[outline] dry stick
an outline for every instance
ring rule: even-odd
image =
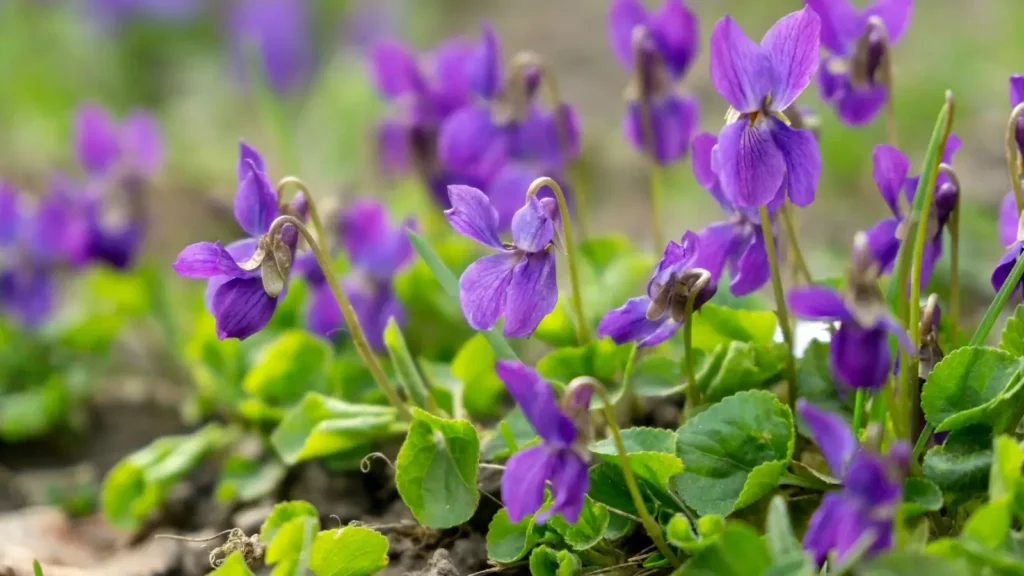
[[[411,413],[390,383],[372,351],[361,325],[350,300],[342,289],[334,270],[333,265],[321,246],[317,243],[308,229],[299,219],[289,215],[282,215],[275,219],[267,233],[269,237],[273,238],[280,233],[284,225],[291,224],[297,229],[309,245],[324,275],[329,287],[344,318],[358,353],[392,406],[396,408],[403,419],[412,420]]]
[[[951,272],[949,290],[949,317],[951,325],[952,343],[955,347],[957,340],[960,303],[959,283],[960,213],[960,205],[961,183],[956,172],[950,165],[944,163],[939,165],[939,173],[944,174],[948,177],[957,191],[955,204],[949,218],[949,225],[951,240],[951,247],[950,258]]]

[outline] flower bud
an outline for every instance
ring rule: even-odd
[[[713,283],[709,272],[699,268],[695,268],[684,271],[680,274],[672,274],[666,284],[652,286],[656,294],[649,304],[646,315],[647,319],[653,321],[660,319],[668,312],[672,320],[677,323],[682,323],[686,321],[686,307],[691,294],[694,294],[693,311],[696,311],[714,296],[717,286]]]
[[[280,236],[267,240],[267,235],[260,239],[260,245],[267,244],[266,255],[260,264],[260,274],[264,289],[268,296],[276,298],[282,293],[285,287],[293,261],[292,247],[285,240],[285,229]]]
[[[889,86],[889,79],[882,76],[888,69],[889,52],[887,34],[884,23],[876,16],[869,19],[867,28],[858,41],[854,52],[850,74],[851,83],[856,87],[873,86],[879,84]]]
[[[860,230],[855,236],[850,267],[848,272],[845,299],[849,310],[857,324],[864,326],[874,326],[880,318],[888,312],[883,295],[878,285],[878,278],[879,274],[878,265],[870,250],[866,233]]]

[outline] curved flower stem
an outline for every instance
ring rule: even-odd
[[[1024,116],[1024,102],[1016,106],[1012,111],[1007,122],[1006,133],[1006,155],[1011,183],[1015,197],[1018,216],[1024,209],[1024,193],[1022,193],[1021,175],[1022,169],[1022,160],[1018,152],[1015,134],[1017,125]]]
[[[526,198],[533,196],[544,186],[548,186],[553,190],[558,202],[562,224],[564,240],[568,263],[574,310],[577,320],[577,338],[580,345],[587,345],[590,341],[590,332],[584,311],[581,293],[581,289],[577,265],[576,250],[573,239],[569,213],[564,194],[559,184],[550,177],[540,177],[533,181],[526,193]]]
[[[608,428],[613,438],[626,484],[645,530],[651,538],[658,550],[677,569],[682,564],[665,541],[659,524],[651,515],[647,508],[635,477],[631,468],[629,460],[615,416],[614,409],[606,389],[596,379],[584,376],[575,379],[567,385],[567,390],[575,386],[588,386],[599,396],[602,402]]]
[[[959,330],[958,328],[960,304],[959,269],[960,229],[960,201],[961,183],[955,170],[950,165],[942,163],[939,167],[939,173],[946,175],[957,190],[956,202],[949,218],[949,227],[951,239],[950,261],[951,271],[949,287],[949,309],[950,329],[952,336],[951,344],[955,346]]]
[[[411,412],[391,385],[374,355],[350,300],[342,289],[330,259],[304,224],[294,216],[282,215],[275,219],[266,234],[272,238],[279,234],[285,225],[293,225],[304,238],[312,251],[342,314],[356,347],[358,353],[392,406],[396,408],[403,419],[412,420]]]
[[[317,240],[321,248],[325,250],[329,249],[329,245],[318,209],[311,193],[304,181],[295,176],[286,176],[279,181],[275,191],[279,205],[285,189],[289,187],[294,187],[304,194],[309,207],[310,219],[317,235]]]
[[[788,353],[787,364],[787,382],[788,404],[792,411],[795,407],[797,393],[796,386],[796,374],[792,328],[790,324],[788,310],[785,299],[785,295],[781,277],[781,272],[777,258],[774,238],[770,216],[766,207],[762,205],[759,209],[762,232],[770,267],[779,324]]]
[[[798,238],[792,216],[792,206],[788,198],[784,204],[782,210],[782,218],[784,230],[786,234],[789,248],[797,269],[804,278],[804,281],[809,285],[813,284],[813,279],[799,244]]]
[[[618,406],[623,402],[629,402],[632,395],[632,375],[639,353],[639,346],[633,342],[624,368],[620,388],[614,399],[614,405]]]
[[[687,400],[685,410],[685,414],[689,415],[700,404],[701,400],[694,364],[692,341],[692,328],[693,310],[696,298],[707,284],[711,281],[711,273],[705,270],[691,288],[686,303],[683,329],[684,333],[684,360],[687,380],[686,393]]]
[[[859,438],[860,431],[864,413],[866,397],[866,392],[864,388],[857,388],[855,395],[855,400],[852,427],[855,437]]]

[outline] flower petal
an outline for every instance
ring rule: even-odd
[[[18,235],[21,216],[20,211],[20,200],[17,190],[12,186],[4,182],[0,181],[0,247],[7,246],[16,241]]]
[[[188,246],[180,252],[173,266],[174,270],[181,276],[191,278],[208,278],[221,275],[236,278],[252,277],[253,273],[241,269],[229,252],[218,243],[200,242]]]
[[[241,183],[250,173],[250,163],[260,172],[266,174],[266,169],[265,162],[258,150],[243,141],[239,141],[239,149],[238,179]]]
[[[859,512],[849,503],[841,492],[830,492],[825,494],[819,506],[810,519],[803,541],[803,549],[811,553],[817,566],[821,566],[826,560],[830,552],[835,548],[839,532],[845,519]]]
[[[769,280],[771,271],[763,236],[758,228],[750,237],[746,246],[736,263],[731,272],[730,292],[736,296],[744,296],[755,292],[763,287]]]
[[[495,248],[501,248],[502,244],[498,236],[498,228],[499,214],[483,192],[470,186],[456,185],[449,185],[448,190],[448,196],[452,207],[444,212],[454,231],[488,246]]]
[[[234,200],[234,214],[237,222],[250,236],[257,237],[267,232],[272,222],[279,214],[276,195],[269,181],[264,173],[259,170],[253,162],[247,161],[248,170],[244,178],[240,182]]]
[[[383,40],[376,43],[371,49],[370,60],[373,78],[378,90],[385,99],[393,99],[405,93],[413,91],[423,82],[417,78],[419,73],[415,55],[403,44],[394,40]]]
[[[807,0],[807,5],[817,13],[821,21],[821,42],[830,51],[835,54],[845,56],[851,53],[858,38],[863,32],[865,25],[865,20],[848,0]]]
[[[413,257],[413,250],[404,229],[398,226],[392,226],[389,220],[386,208],[378,201],[370,199],[360,199],[355,201],[341,213],[339,220],[340,233],[342,244],[348,254],[353,266],[376,280],[387,280]]]
[[[164,159],[164,144],[159,122],[151,114],[138,110],[129,114],[125,119],[121,128],[121,142],[123,150],[131,164],[132,169],[144,176],[151,176],[161,169]]]
[[[841,96],[836,103],[837,112],[840,118],[850,126],[861,126],[873,121],[887,101],[888,92],[885,86],[881,85],[862,87],[855,87],[847,81],[847,86]]]
[[[773,73],[773,81],[771,89],[771,110],[784,111],[806,89],[819,65],[820,38],[821,20],[812,8],[806,6],[801,10],[791,13],[783,17],[767,31],[761,42],[761,46],[767,53],[771,61]]]
[[[598,337],[611,337],[616,344],[622,344],[628,342],[642,342],[654,334],[665,322],[648,320],[646,314],[650,301],[647,296],[629,299],[621,306],[606,313],[598,325],[597,332]]]
[[[545,482],[551,476],[558,456],[543,444],[525,449],[514,454],[508,461],[502,477],[502,501],[507,511],[511,522],[518,522],[540,509],[544,501]]]
[[[551,220],[545,212],[539,199],[535,195],[528,198],[525,205],[514,213],[511,224],[513,243],[518,249],[530,253],[535,253],[543,251],[551,241],[554,235],[554,230]]]
[[[508,140],[502,130],[493,123],[491,112],[487,106],[476,104],[462,108],[447,118],[442,125],[438,139],[438,156],[446,167],[459,174],[466,174],[485,179],[492,177],[503,164],[508,156]]]
[[[643,4],[638,0],[613,0],[608,15],[608,40],[614,54],[622,66],[629,70],[634,67],[635,59],[633,52],[633,39],[634,29],[639,26],[647,26],[649,16]]]
[[[98,174],[109,170],[120,157],[121,151],[117,125],[105,108],[95,104],[85,104],[78,109],[75,121],[75,147],[79,160],[87,172],[91,174]]]
[[[881,270],[886,272],[890,271],[897,257],[901,242],[896,234],[900,222],[895,218],[886,218],[875,224],[867,233],[868,246],[873,256],[877,261]]]
[[[212,310],[216,320],[218,339],[235,338],[242,340],[256,333],[266,326],[272,317],[279,299],[268,296],[264,289],[261,278],[234,278],[221,285],[212,296]]]
[[[720,168],[719,174],[724,192],[738,207],[756,207],[766,205],[773,199],[785,180],[787,165],[786,159],[773,138],[772,124],[765,122],[758,122],[752,125],[744,118],[723,127],[719,136],[718,153]],[[796,146],[798,152],[800,147]]]
[[[913,6],[913,0],[879,0],[864,9],[864,17],[878,16],[885,26],[888,39],[891,44],[899,41],[906,29],[909,22]]]
[[[718,91],[731,106],[742,113],[758,111],[771,91],[773,82],[772,62],[768,53],[750,39],[733,19],[727,15],[717,22],[711,36],[710,47],[710,66],[712,81]]]
[[[685,73],[696,55],[700,42],[699,22],[695,14],[686,7],[682,0],[664,0],[662,6],[653,16],[651,20],[651,31],[657,46],[658,50],[667,66],[676,78],[682,77]]]
[[[554,308],[558,299],[554,253],[547,251],[528,255],[521,259],[513,271],[511,281],[508,286],[504,311],[505,317],[504,334],[509,337],[529,337],[541,322]]]
[[[879,390],[884,386],[892,369],[887,330],[881,329],[864,329],[852,321],[844,321],[834,335],[831,344],[831,368],[838,382],[852,388],[862,388],[870,390]]]
[[[1015,107],[1024,101],[1024,75],[1018,74],[1010,75],[1009,83],[1010,87],[1010,103],[1011,107]]]
[[[901,210],[899,206],[899,199],[900,193],[904,188],[910,168],[909,160],[900,150],[892,146],[882,144],[875,147],[872,155],[873,163],[873,177],[884,200],[889,207],[893,215],[897,217],[901,217]]]
[[[653,102],[651,108],[651,125],[654,135],[655,157],[659,164],[668,165],[684,157],[688,151],[691,137],[698,124],[699,110],[697,102],[693,99],[672,95],[660,101]],[[626,137],[636,149],[648,152],[650,147],[645,139],[643,108],[639,102],[633,101],[628,106],[624,124]]]
[[[543,523],[553,515],[560,514],[570,524],[575,524],[578,520],[585,502],[585,496],[589,488],[588,466],[575,452],[569,449],[559,451],[551,479],[553,501],[551,507],[537,514],[536,519],[537,523]]]
[[[830,288],[815,286],[792,288],[787,295],[787,301],[793,313],[799,317],[808,320],[833,321],[837,320],[844,321],[850,317],[845,304],[839,294]]]
[[[821,173],[822,164],[818,142],[811,131],[805,129],[797,130],[790,127],[777,118],[771,118],[772,129],[771,134],[776,145],[784,158],[789,198],[795,206],[804,207],[813,202]]]
[[[1016,242],[1007,248],[994,270],[991,279],[992,285],[995,291],[999,291],[1007,279],[1018,258],[1024,253],[1024,242]],[[1014,288],[1014,293],[1020,289],[1020,285]]]
[[[24,326],[30,328],[39,327],[47,321],[54,309],[56,285],[50,267],[30,265],[23,269],[10,269],[0,271],[0,306]]]
[[[692,161],[694,176],[698,183],[704,188],[709,191],[716,187],[718,179],[718,175],[713,168],[712,161],[712,157],[714,149],[718,142],[718,137],[710,133],[701,133],[694,138],[692,144]]]
[[[472,101],[473,93],[469,80],[468,67],[476,46],[464,38],[458,37],[443,41],[435,47],[430,56],[431,72],[429,73],[434,82],[432,87],[435,92],[435,103],[438,107],[438,113],[442,118]]]
[[[469,326],[477,330],[491,329],[505,308],[506,292],[512,280],[513,270],[520,260],[520,256],[513,253],[501,253],[483,257],[474,262],[465,270],[460,278],[460,304]]]
[[[306,311],[306,326],[312,332],[326,338],[331,338],[344,327],[344,320],[337,303],[329,286],[325,282],[311,287],[311,292]]]
[[[833,476],[842,479],[848,469],[848,465],[860,446],[847,421],[838,415],[818,408],[801,397],[797,402],[797,410],[799,415],[808,426],[813,436],[828,464]]]
[[[698,233],[700,240],[700,250],[693,266],[708,270],[712,276],[713,281],[717,282],[720,278],[727,262],[733,254],[737,244],[739,232],[734,221],[711,223]]]
[[[409,126],[401,122],[386,120],[378,124],[376,133],[377,149],[377,158],[380,169],[384,174],[393,175],[401,174],[409,170],[411,164],[409,143],[411,136],[411,132]]]
[[[537,164],[515,161],[507,163],[488,184],[487,193],[499,216],[499,230],[507,230],[510,226],[515,213],[524,206],[525,193],[537,178],[548,175]],[[546,210],[558,231],[561,219],[555,215],[559,213],[553,192],[549,186],[545,185],[540,188],[536,195],[543,205],[555,210]],[[572,201],[572,191],[567,182],[559,176],[552,176],[561,187],[571,213],[573,208]]]
[[[495,366],[496,372],[538,435],[548,444],[564,447],[570,445],[576,438],[577,432],[574,424],[561,410],[552,387],[536,370],[519,362],[509,361],[497,361]]]
[[[1010,191],[1004,197],[1001,204],[999,213],[998,228],[1001,242],[1004,246],[1008,246],[1017,241],[1018,225],[1019,220],[1014,192]],[[1,222],[3,217],[0,217]]]
[[[487,100],[495,99],[501,92],[503,80],[501,45],[493,28],[488,22],[482,25],[480,43],[468,63],[468,76],[470,84],[475,92],[481,97]]]

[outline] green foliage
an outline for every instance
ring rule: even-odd
[[[610,521],[610,513],[605,506],[594,501],[586,496],[584,506],[576,523],[570,524],[558,514],[548,519],[547,524],[561,536],[569,546],[578,551],[586,550],[593,547],[602,539]],[[550,498],[545,507],[551,505]]]
[[[709,545],[695,552],[678,573],[689,576],[759,576],[764,574],[773,564],[765,543],[757,531],[745,524],[738,522],[730,522],[725,527],[719,538]]]
[[[368,576],[376,573],[387,567],[389,560],[388,555],[389,543],[387,538],[379,533],[367,528],[355,526],[349,526],[336,530],[327,530],[319,532],[313,541],[309,568],[318,576]]]
[[[638,427],[626,429],[621,432],[624,446],[631,469],[637,478],[646,483],[646,487],[661,501],[672,502],[668,489],[670,480],[684,470],[684,464],[675,453],[677,440],[676,434],[669,430]],[[608,438],[591,446],[591,451],[608,464],[619,466],[620,462],[613,439]]]
[[[620,382],[630,350],[630,346],[617,346],[607,338],[581,347],[564,347],[556,349],[537,361],[536,367],[539,373],[549,381],[566,384],[578,376],[588,376],[596,379],[614,394],[614,385]]]
[[[486,539],[487,545],[488,558],[492,561],[503,563],[510,563],[519,560],[528,554],[536,541],[537,535],[534,530],[534,519],[532,515],[527,517],[516,523],[511,523],[506,509],[502,508],[492,519],[489,525]]]
[[[943,502],[942,492],[935,483],[925,478],[908,478],[904,484],[902,512],[904,519],[909,519],[928,512],[934,512],[941,509]]]
[[[776,313],[769,311],[738,310],[709,303],[702,306],[695,318],[693,326],[693,342],[695,347],[710,351],[721,345],[736,342],[752,344],[772,344],[777,324]]]
[[[990,428],[980,424],[952,431],[942,446],[934,447],[926,453],[923,464],[923,470],[925,477],[934,483],[943,493],[954,492],[973,494],[982,492],[985,488],[992,461],[991,439],[992,433]]]
[[[531,553],[529,560],[529,567],[531,576],[576,576],[582,572],[582,564],[579,558],[569,550],[555,550],[547,546],[540,546]]]
[[[495,416],[499,407],[499,400],[504,393],[505,387],[495,371],[495,363],[498,358],[491,345],[482,333],[478,333],[464,343],[453,360],[451,366],[451,374],[463,384],[463,400],[466,411],[471,415],[477,417]]]
[[[244,390],[271,405],[291,405],[298,401],[306,392],[326,392],[326,383],[329,365],[332,360],[333,355],[326,341],[308,332],[297,330],[292,330],[283,333],[261,350],[258,359],[246,375],[243,382]]]
[[[241,551],[235,551],[229,555],[216,569],[208,574],[208,576],[254,576],[254,573],[250,569],[246,563],[243,555]]]
[[[409,351],[408,346],[394,317],[390,317],[384,332],[384,342],[396,373],[396,379],[407,397],[411,399],[417,406],[426,409],[436,405],[432,396],[429,395],[428,387]]]
[[[921,397],[921,404],[928,422],[934,425],[938,431],[947,431],[978,423],[993,423],[997,418],[996,410],[1003,403],[1016,396],[1024,384],[1021,374],[1024,360],[1002,350],[977,347],[963,347],[952,352],[937,364],[925,383]]]
[[[1018,305],[1015,309],[1013,314],[1007,321],[1001,335],[999,347],[1017,357],[1024,357],[1024,305]]]
[[[389,436],[395,428],[397,416],[395,409],[376,405],[354,404],[331,398],[315,392],[309,392],[300,402],[287,412],[270,437],[271,443],[285,464],[292,464],[305,460],[325,456],[368,445],[377,440]]]

